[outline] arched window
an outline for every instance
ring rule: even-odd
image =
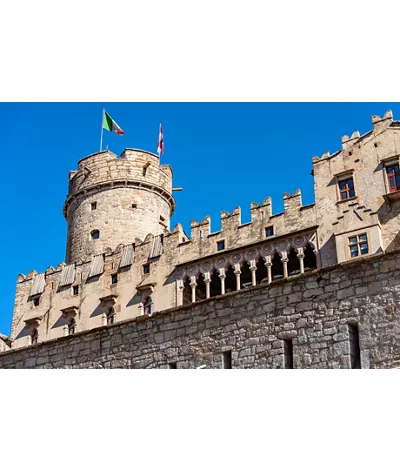
[[[111,307],[108,311],[107,314],[107,325],[110,325],[114,323],[115,317],[115,312],[114,308]]]
[[[76,327],[76,322],[74,318],[72,318],[69,323],[68,326],[68,333],[69,335],[73,335],[75,333]]]
[[[192,294],[189,277],[186,277],[184,281],[183,288],[183,305],[187,305],[191,303],[192,303]]]
[[[91,233],[91,237],[93,240],[98,239],[99,239],[100,235],[100,234],[99,230],[93,230]]]
[[[294,248],[291,248],[288,254],[288,262],[287,266],[288,270],[288,275],[290,276],[291,275],[300,274],[300,261]]]
[[[210,291],[210,297],[213,297],[221,294],[221,281],[219,277],[219,272],[215,269],[214,269],[211,274]]]
[[[252,277],[249,263],[246,261],[242,263],[241,270],[240,278],[241,288],[245,288],[251,286],[252,284]]]
[[[33,345],[37,344],[38,340],[38,330],[39,329],[35,328],[32,333],[31,336],[31,344]]]
[[[267,282],[268,280],[268,270],[265,264],[265,261],[263,257],[260,257],[257,262],[256,265],[256,280],[257,284],[263,282]]]
[[[152,301],[151,297],[147,297],[147,298],[144,304],[144,314],[151,315],[152,313]]]
[[[236,291],[236,275],[235,275],[233,267],[231,265],[226,269],[225,274],[225,292],[227,293],[231,292]]]
[[[281,257],[276,251],[274,255],[272,258],[272,268],[271,266],[272,272],[272,276],[273,280],[278,279],[283,277],[283,264],[281,258]]]
[[[307,244],[304,250],[304,267],[305,271],[311,270],[317,268],[317,263],[316,256],[314,250],[310,244]]]
[[[196,281],[196,301],[198,301],[206,299],[206,285],[204,279],[204,275],[201,273],[200,273]]]

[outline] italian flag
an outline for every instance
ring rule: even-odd
[[[116,122],[112,119],[108,113],[104,111],[103,120],[103,129],[105,129],[109,131],[117,133],[119,135],[124,135],[124,131],[120,128]]]

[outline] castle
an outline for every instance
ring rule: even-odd
[[[342,137],[342,148],[333,154],[326,153],[313,159],[315,203],[303,207],[300,190],[284,195],[284,213],[273,214],[271,197],[260,203],[250,203],[251,221],[242,225],[240,207],[221,214],[221,231],[212,232],[210,217],[191,222],[190,238],[179,223],[170,231],[170,218],[175,209],[170,165],[161,164],[157,155],[141,150],[126,148],[120,157],[107,150],[90,155],[79,161],[77,170],[70,172],[68,193],[63,213],[68,223],[66,261],[41,273],[34,271],[18,276],[11,337],[0,336],[0,367],[281,367],[395,367],[400,350],[396,333],[400,325],[400,173],[399,169],[400,125],[388,110],[383,117],[372,116],[372,130],[361,136],[358,132]]]

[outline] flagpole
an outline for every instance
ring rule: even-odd
[[[102,147],[103,135],[103,128],[104,114],[105,108],[103,108],[102,114],[101,131],[100,147],[100,151],[102,151]]]

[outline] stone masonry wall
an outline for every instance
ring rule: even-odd
[[[282,281],[276,281],[269,286],[260,285],[193,304],[160,312],[150,318],[146,316],[76,334],[70,337],[59,338],[27,348],[16,349],[0,353],[0,368],[168,368],[170,363],[177,363],[177,368],[194,368],[204,365],[208,368],[223,368],[222,352],[232,350],[232,368],[284,368],[284,339],[293,339],[293,368],[350,368],[350,346],[348,324],[358,324],[362,368],[396,367],[400,352],[400,250],[392,253],[371,256]]]

